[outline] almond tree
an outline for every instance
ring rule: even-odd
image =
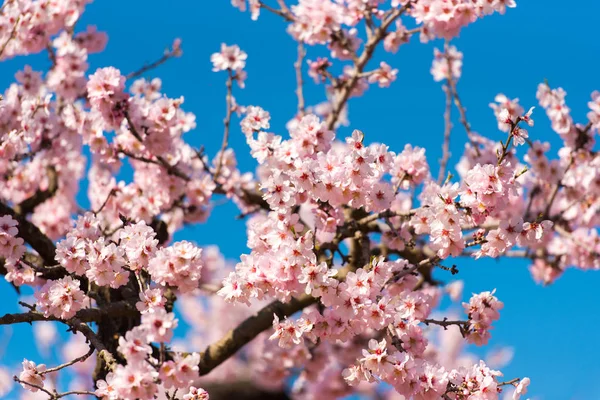
[[[44,321],[57,321],[72,334],[66,363],[51,367],[27,359],[13,378],[26,390],[51,399],[91,395],[106,399],[270,399],[333,399],[356,393],[372,397],[457,400],[498,399],[510,392],[515,400],[527,392],[529,377],[505,377],[482,361],[465,365],[462,344],[486,345],[503,306],[493,290],[471,296],[462,316],[437,318],[435,310],[443,295],[459,302],[462,284],[454,279],[462,258],[528,258],[534,279],[549,285],[568,267],[600,268],[597,229],[600,201],[600,159],[592,148],[600,122],[600,93],[593,92],[587,122],[573,122],[562,90],[539,84],[537,116],[544,109],[563,145],[554,158],[533,127],[534,107],[499,94],[491,106],[506,139],[499,143],[473,132],[457,89],[464,55],[450,43],[462,28],[486,16],[515,7],[514,0],[302,0],[292,5],[285,1],[233,0],[232,4],[255,20],[268,11],[287,21],[287,33],[297,41],[297,111],[286,126],[288,132],[270,133],[270,113],[257,105],[239,105],[233,96],[245,87],[247,54],[235,44],[224,44],[210,57],[216,80],[224,81],[225,115],[221,150],[213,157],[185,142],[183,134],[195,128],[195,116],[184,110],[183,98],[170,98],[161,92],[161,80],[140,77],[183,52],[179,39],[155,62],[127,75],[110,66],[89,72],[87,58],[105,48],[107,34],[76,26],[87,0],[5,0],[0,12],[0,55],[3,59],[46,52],[52,64],[48,71],[21,70],[4,94],[0,111],[0,271],[16,290],[33,287],[34,299],[20,302],[24,312],[0,316],[0,325],[26,323],[51,329]],[[434,170],[425,159],[425,149],[408,145],[398,150],[373,142],[368,126],[357,126],[350,137],[335,136],[339,126],[348,124],[349,99],[363,95],[370,85],[390,86],[399,70],[385,61],[374,63],[372,55],[443,38],[444,47],[435,51],[431,72],[446,96],[441,160]],[[204,223],[215,202],[234,201],[247,225],[249,251],[232,266],[215,247],[200,248],[188,240],[173,242],[173,235],[187,225]],[[229,137],[244,134],[251,154],[259,166],[255,173],[239,170]],[[453,176],[449,171],[451,133],[464,128],[468,139]],[[177,346],[173,332],[183,317],[200,340]],[[302,93],[305,83],[324,86],[323,103],[307,106]],[[90,210],[79,207],[76,194],[82,180],[87,179]],[[65,391],[56,378],[67,370],[80,377]],[[132,180],[116,180],[120,170],[133,168]],[[7,393],[9,384],[0,373],[0,392]],[[432,278],[437,268],[446,274],[445,282]],[[457,111],[462,126],[452,127],[452,113]],[[381,394],[381,381],[396,390]],[[91,153],[91,166],[86,170],[84,151]],[[328,57],[310,56],[326,48]]]

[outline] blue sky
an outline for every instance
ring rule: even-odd
[[[296,48],[281,19],[263,12],[258,22],[232,8],[227,0],[166,2],[156,0],[95,1],[79,23],[79,30],[91,23],[110,35],[106,52],[90,57],[92,73],[97,67],[112,65],[127,73],[157,58],[176,36],[183,39],[184,57],[170,61],[146,76],[163,79],[163,91],[171,97],[185,96],[184,110],[196,113],[198,128],[185,136],[194,145],[203,144],[212,157],[220,146],[224,110],[225,75],[211,72],[210,56],[222,43],[237,44],[248,53],[246,90],[233,89],[239,104],[262,106],[272,114],[272,131],[285,135],[284,126],[296,110],[294,64]],[[537,104],[535,98],[536,85],[546,78],[552,87],[561,86],[568,92],[567,100],[576,121],[584,122],[590,93],[600,87],[600,42],[596,41],[600,2],[585,0],[567,3],[556,0],[520,0],[516,9],[509,10],[505,16],[496,15],[483,19],[463,30],[460,37],[452,42],[464,53],[464,69],[458,88],[474,131],[495,139],[504,138],[488,105],[499,92],[519,99],[525,109]],[[532,381],[530,393],[543,400],[582,400],[600,398],[600,351],[596,343],[596,332],[600,326],[600,315],[593,311],[593,293],[600,285],[600,274],[569,269],[554,285],[544,288],[535,284],[527,271],[527,263],[520,260],[459,261],[460,278],[465,280],[465,294],[497,288],[497,296],[506,304],[496,325],[490,347],[510,344],[516,351],[513,362],[503,370],[507,378],[529,376]],[[339,135],[343,136],[355,128],[363,130],[368,142],[383,142],[399,152],[406,142],[425,147],[433,171],[437,171],[443,128],[444,97],[439,84],[433,81],[429,72],[434,46],[442,47],[440,42],[422,45],[415,38],[395,55],[377,53],[399,71],[397,81],[388,89],[370,88],[366,94],[350,103],[350,127],[341,129]],[[227,258],[236,260],[246,250],[245,224],[232,218],[238,213],[232,204],[217,206],[207,224],[185,229],[176,236],[203,244],[218,244]],[[14,327],[10,345],[0,356],[1,364],[14,365],[24,357],[40,360],[32,344],[31,327],[22,325]],[[48,65],[45,55],[13,59],[0,64],[0,86],[4,88],[14,81],[13,73],[27,63],[40,70]],[[554,153],[561,144],[539,107],[529,137],[551,142]],[[243,136],[234,123],[230,144],[237,152],[242,171],[253,168]],[[6,283],[0,281],[0,313],[16,311],[16,295]],[[451,146],[451,166],[459,159],[466,136],[456,120]],[[323,101],[323,88],[306,79],[305,93],[308,105]],[[0,339],[7,330],[0,328]],[[44,359],[52,365],[55,358]],[[472,349],[483,354],[487,350]]]

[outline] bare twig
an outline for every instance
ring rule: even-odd
[[[181,49],[175,48],[166,51],[159,59],[149,64],[145,65],[139,69],[126,75],[126,79],[133,79],[143,75],[145,73],[161,65],[170,59],[175,57],[179,57],[181,53]]]
[[[303,60],[306,53],[302,42],[298,42],[298,56],[297,60],[294,64],[295,69],[296,73],[297,86],[296,93],[298,100],[298,112],[299,116],[304,116],[305,112],[305,102],[303,92],[303,79],[302,70]]]
[[[14,381],[23,385],[27,385],[31,387],[35,388],[44,392],[50,396],[50,399],[56,399],[56,394],[49,391],[42,386],[24,381],[20,379],[16,376],[12,376]]]
[[[262,1],[259,1],[259,6],[273,13],[282,17],[287,21],[293,23],[294,19],[292,15],[287,8],[279,10],[272,7],[266,4]]]
[[[137,311],[134,305],[125,301],[121,301],[109,304],[102,308],[91,308],[83,309],[77,312],[76,317],[79,321],[86,322],[94,322],[106,317],[113,318],[117,317],[132,316],[136,315]],[[64,321],[58,318],[51,316],[45,317],[43,314],[36,311],[25,312],[27,313],[6,314],[0,317],[0,325],[6,325],[20,323],[30,323],[38,321]]]
[[[454,102],[459,112],[461,124],[464,126],[468,138],[471,144],[476,152],[477,156],[481,155],[479,147],[475,142],[473,137],[473,133],[471,129],[471,126],[467,119],[466,111],[458,94],[454,80],[449,80],[448,82],[450,91],[454,99]]]
[[[190,180],[189,176],[188,176],[182,172],[176,167],[168,163],[163,157],[158,155],[154,156],[158,162],[155,162],[150,159],[145,158],[136,156],[121,149],[120,152],[132,158],[142,161],[151,163],[155,163],[162,166],[166,170],[168,174],[178,177],[186,181]],[[137,129],[133,123],[128,112],[124,110],[124,115],[126,120],[128,124],[129,130],[132,134],[139,142],[143,144],[144,142],[142,138]]]
[[[225,151],[228,145],[228,141],[229,135],[233,104],[232,101],[232,95],[233,73],[229,68],[228,73],[228,78],[226,82],[226,115],[223,121],[224,125],[224,131],[222,143],[220,151],[218,163],[215,172],[213,180],[217,182],[223,164]]]
[[[412,2],[400,8],[392,10],[390,14],[384,18],[380,26],[375,31],[371,37],[366,43],[362,53],[355,62],[353,72],[349,79],[343,83],[333,99],[331,112],[328,116],[326,122],[327,129],[333,129],[339,118],[341,113],[347,102],[359,79],[360,74],[363,73],[368,62],[372,57],[377,46],[386,36],[388,27],[411,7]]]
[[[563,187],[562,180],[564,176],[569,170],[573,165],[575,160],[575,156],[573,155],[572,155],[569,163],[562,175],[558,180],[554,188],[547,205],[544,212],[545,217],[548,218],[550,215],[551,208],[554,202],[559,190]]]
[[[442,148],[443,155],[440,161],[440,165],[437,182],[441,185],[445,177],[446,168],[450,157],[450,152],[449,148],[450,144],[450,138],[452,127],[451,117],[452,101],[452,92],[449,87],[450,85],[450,81],[453,80],[452,71],[452,61],[448,54],[448,42],[446,42],[444,47],[445,47],[447,66],[448,70],[447,75],[447,84],[443,89],[446,95],[446,106],[444,116],[444,136]]]
[[[90,348],[88,352],[85,354],[70,361],[55,367],[44,370],[38,374],[42,375],[60,370],[70,366],[79,362],[82,362],[89,358],[94,352],[95,350],[94,348]]]
[[[445,331],[449,326],[455,325],[458,326],[461,330],[466,329],[469,323],[469,321],[463,320],[447,320],[447,317],[442,320],[426,319],[422,321],[424,324],[428,325],[432,324],[434,325],[438,325],[444,328]]]

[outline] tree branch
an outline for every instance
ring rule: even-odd
[[[316,303],[317,299],[310,296],[304,295],[297,299],[293,298],[288,303],[283,303],[279,301],[274,301],[259,311],[254,315],[245,320],[235,328],[226,333],[224,337],[209,346],[201,353],[200,358],[199,369],[200,375],[206,375],[219,365],[225,361],[262,332],[272,326],[274,314],[282,319],[295,313],[310,305]]]
[[[102,308],[97,308],[83,309],[77,312],[75,318],[82,322],[95,322],[106,317],[111,318],[120,317],[135,316],[137,313],[135,306],[129,302],[125,301],[121,301],[115,303],[109,304]],[[52,316],[45,317],[42,313],[29,311],[25,313],[6,314],[0,317],[0,325],[5,325],[21,323],[30,323],[40,321],[58,321],[66,323],[68,322]]]
[[[179,57],[181,54],[181,48],[174,48],[170,50],[166,50],[162,57],[155,61],[149,64],[145,65],[139,69],[126,75],[126,79],[133,79],[143,75],[145,73],[159,66],[167,61],[171,58],[175,57]]]
[[[353,73],[349,80],[342,85],[340,90],[333,99],[332,110],[328,116],[326,122],[327,129],[333,129],[338,120],[340,115],[358,81],[360,75],[364,70],[368,62],[372,57],[377,46],[385,37],[388,27],[407,10],[411,7],[412,2],[409,2],[408,4],[398,9],[394,9],[388,17],[384,19],[380,27],[376,29],[374,34],[367,42],[361,55],[355,63]]]

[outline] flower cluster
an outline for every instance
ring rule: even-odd
[[[467,340],[478,345],[485,345],[491,336],[490,331],[492,322],[499,319],[499,312],[503,307],[503,303],[494,296],[494,291],[490,292],[485,292],[472,296],[469,303],[463,303],[464,308],[469,317],[469,332]]]
[[[6,278],[10,282],[15,282],[19,284],[32,280],[23,277],[34,274],[30,267],[19,262],[25,252],[24,239],[17,237],[18,231],[18,222],[9,215],[0,216],[0,256],[4,258],[6,267],[8,271]],[[22,270],[24,268],[30,272],[29,275]],[[19,268],[21,265],[23,268]]]
[[[117,128],[120,124],[124,117],[125,106],[124,103],[128,100],[128,95],[124,92],[125,84],[125,78],[121,75],[119,70],[113,67],[106,67],[97,70],[94,74],[91,75],[87,83],[87,96],[92,106],[92,110],[97,111],[102,117],[108,127]]]
[[[36,365],[34,362],[24,359],[22,363],[23,369],[19,376],[19,380],[22,381],[21,385],[25,388],[33,392],[37,392],[39,390],[38,387],[43,387],[45,378],[44,373],[46,369],[46,364],[40,364]]]
[[[181,389],[202,399],[209,399],[205,391],[191,386],[198,378],[199,372],[198,365],[201,357],[196,353],[185,356],[177,355],[171,360],[160,363],[152,357],[152,350],[151,343],[165,343],[171,341],[174,330],[178,322],[173,313],[168,313],[161,305],[152,308],[142,315],[141,324],[129,331],[123,336],[119,338],[119,345],[117,349],[127,360],[127,365],[118,365],[116,369],[108,374],[105,380],[98,381],[95,393],[98,397],[108,400],[125,399],[153,399],[160,390]],[[197,397],[188,397],[194,399]]]
[[[72,277],[68,276],[55,281],[48,281],[39,291],[35,293],[36,303],[45,316],[52,316],[66,320],[73,317],[77,311],[84,307],[86,299],[85,293],[80,288],[80,282]]]
[[[434,58],[431,69],[431,73],[435,81],[438,82],[444,80],[451,79],[458,80],[462,74],[463,54],[454,46],[449,46],[443,53],[435,47],[434,52]]]
[[[298,0],[294,6],[278,1],[279,9],[257,0],[231,0],[232,5],[257,19],[261,10],[273,11],[290,23],[287,30],[298,43],[298,108],[281,135],[275,117],[258,105],[239,105],[233,94],[233,80],[243,89],[248,55],[237,46],[224,44],[209,58],[214,72],[225,71],[226,111],[223,145],[213,158],[185,141],[183,135],[196,127],[195,116],[183,110],[184,99],[165,96],[161,79],[133,79],[170,58],[182,55],[179,39],[157,62],[127,75],[109,65],[89,74],[89,55],[103,50],[108,37],[91,26],[78,34],[73,27],[88,1],[59,0],[53,1],[7,1],[0,16],[0,54],[5,58],[48,50],[51,66],[46,74],[25,66],[4,94],[0,111],[0,207],[10,209],[0,217],[0,255],[8,282],[33,286],[36,306],[16,319],[64,323],[79,332],[63,350],[67,363],[51,370],[26,359],[17,381],[31,392],[55,389],[45,375],[72,365],[80,375],[89,374],[99,358],[94,393],[74,378],[73,393],[94,395],[107,400],[168,398],[209,399],[203,383],[243,381],[270,390],[283,390],[293,380],[292,397],[330,400],[357,393],[374,394],[382,381],[406,399],[497,400],[507,385],[514,385],[513,400],[528,392],[529,378],[500,382],[503,357],[496,355],[480,361],[461,349],[468,343],[486,345],[503,306],[493,291],[474,294],[464,306],[465,320],[437,316],[436,309],[446,294],[456,303],[462,298],[463,281],[446,284],[436,270],[459,273],[451,257],[521,257],[533,261],[530,270],[535,280],[549,285],[569,267],[600,270],[600,158],[593,149],[600,124],[600,93],[592,92],[587,125],[575,123],[565,100],[566,92],[541,83],[536,94],[563,146],[552,160],[549,144],[532,140],[524,125],[533,126],[533,107],[526,112],[517,99],[498,94],[490,105],[503,141],[484,137],[472,131],[457,92],[464,55],[450,44],[435,50],[430,72],[436,82],[444,81],[447,98],[446,140],[438,180],[434,180],[424,148],[407,144],[397,152],[355,128],[348,137],[336,139],[336,128],[348,123],[348,99],[363,95],[372,84],[385,88],[397,79],[398,69],[380,59],[372,66],[378,45],[394,54],[418,32],[422,43],[439,37],[449,41],[475,20],[516,6],[514,0]],[[213,246],[202,249],[185,240],[171,242],[183,225],[206,221],[219,195],[232,200],[247,220],[248,252],[233,267]],[[469,139],[455,172],[449,169],[452,105],[456,105]],[[255,174],[239,170],[237,154],[228,146],[234,130],[241,132],[258,167]],[[302,89],[304,73],[326,89],[327,102],[305,106]],[[91,155],[87,183],[90,211],[82,211],[77,202],[88,150]],[[42,326],[34,331],[43,352],[57,339],[56,329]],[[306,45],[326,45],[326,53],[305,63]],[[176,309],[191,329],[185,340],[174,333],[179,324]],[[0,397],[6,388],[0,368]]]
[[[176,243],[171,246],[158,250],[155,255],[150,261],[147,268],[154,281],[164,286],[167,285],[178,287],[180,291],[184,292],[191,291],[197,288],[200,277],[200,273],[202,268],[201,249],[186,241]]]
[[[497,12],[503,15],[507,7],[516,7],[515,0],[492,0],[494,1],[482,0],[475,1],[467,0],[461,0],[449,2],[444,0],[426,0],[416,2],[410,11],[411,16],[415,18],[416,22],[423,24],[422,40],[426,40],[434,38],[441,38],[450,39],[457,36],[462,28],[473,22],[479,18]],[[402,1],[401,2],[408,3],[408,1]]]

